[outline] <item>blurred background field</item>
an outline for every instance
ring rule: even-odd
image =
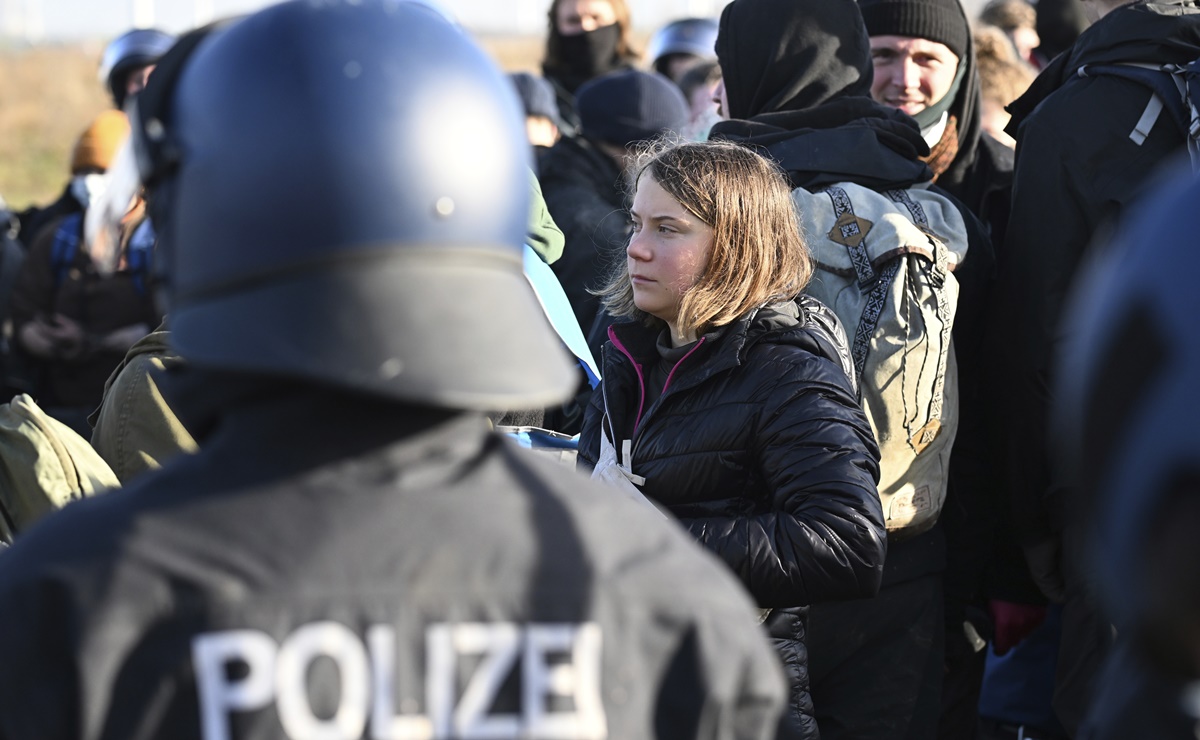
[[[98,43],[29,45],[0,47],[0,194],[12,209],[20,210],[33,203],[46,204],[55,199],[67,183],[70,155],[75,141],[94,116],[112,104],[96,74],[103,47]],[[477,37],[501,67],[510,71],[539,69],[543,44],[540,36],[495,35]]]
[[[70,152],[76,139],[93,117],[110,103],[97,77],[97,66],[101,49],[97,47],[49,45],[29,48],[7,48],[0,51],[0,149],[0,193],[12,208],[21,209],[31,202],[44,203],[56,197],[68,180]]]
[[[69,155],[76,137],[108,102],[96,73],[104,42],[133,26],[157,26],[176,33],[212,18],[234,15],[265,6],[273,0],[0,0],[0,194],[14,209],[52,200],[66,183]],[[507,70],[539,70],[549,0],[441,0]],[[728,0],[630,0],[635,36],[643,49],[652,32],[671,19],[692,16],[717,17]],[[971,17],[985,0],[962,0]]]

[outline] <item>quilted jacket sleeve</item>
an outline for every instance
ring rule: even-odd
[[[762,607],[793,607],[828,600],[862,598],[874,595],[879,588],[886,549],[886,532],[877,491],[879,453],[868,422],[838,370],[830,362],[813,357],[799,367],[793,364],[768,393],[753,446],[756,462],[767,489],[771,511],[759,514],[690,518],[680,520],[703,545],[727,562]]]

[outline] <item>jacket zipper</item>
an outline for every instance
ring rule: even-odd
[[[642,368],[616,336],[614,329],[611,325],[608,329],[608,336],[615,347],[628,359],[633,367],[639,383],[639,404],[632,435],[636,439],[636,433],[639,428],[645,403],[645,383]],[[606,414],[608,413],[606,393],[605,397],[606,407]],[[614,429],[614,446],[616,446],[615,431]]]

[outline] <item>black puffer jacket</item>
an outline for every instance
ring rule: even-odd
[[[763,308],[703,339],[675,367],[660,398],[642,410],[647,363],[658,363],[657,329],[633,323],[613,326],[603,352],[604,380],[588,411],[580,445],[581,464],[594,465],[598,458],[602,432],[632,439],[632,471],[645,478],[643,492],[678,517],[683,526],[734,571],[760,606],[774,609],[767,623],[792,681],[791,713],[801,737],[817,737],[808,685],[804,608],[815,601],[869,597],[878,590],[887,540],[877,493],[878,451],[869,425],[859,406],[834,339],[815,313],[829,310],[806,298],[806,309],[792,302]]]

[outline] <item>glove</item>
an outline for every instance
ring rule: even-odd
[[[1044,621],[1047,607],[1023,604],[999,600],[989,600],[988,608],[994,627],[993,645],[997,655],[1003,655],[1029,636]]]
[[[1027,565],[1034,581],[1041,591],[1051,602],[1061,604],[1066,602],[1066,590],[1063,572],[1061,539],[1055,536],[1044,539],[1034,543],[1024,543],[1022,547]]]
[[[56,314],[48,320],[39,317],[23,325],[18,334],[18,338],[23,347],[32,354],[43,359],[75,359],[83,354],[85,345],[85,334],[81,325],[73,320],[61,315]]]

